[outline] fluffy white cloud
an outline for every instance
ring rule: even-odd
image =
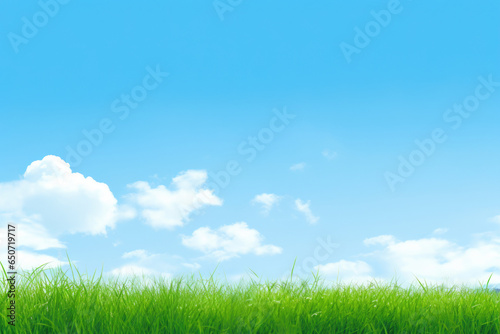
[[[61,261],[54,257],[49,255],[44,254],[40,254],[28,251],[22,250],[16,250],[16,267],[18,271],[30,271],[43,265],[45,269],[49,269],[58,267],[62,266],[66,264],[66,262]],[[7,263],[7,256],[6,254],[2,256],[1,262],[5,266]]]
[[[183,236],[182,242],[186,247],[201,251],[207,255],[221,261],[227,260],[245,254],[266,255],[281,254],[282,248],[272,245],[263,245],[263,236],[256,229],[250,229],[246,223],[242,222],[223,226],[216,230],[206,227],[199,228],[193,232],[192,236]]]
[[[281,199],[281,197],[275,194],[271,194],[263,193],[264,194],[257,195],[252,201],[252,203],[262,205],[264,214],[268,214],[271,210],[274,205],[278,203]]]
[[[444,239],[436,238],[427,238],[415,240],[397,241],[393,236],[382,236],[365,240],[365,245],[378,245],[384,247],[370,255],[383,262],[388,272],[396,272],[399,277],[405,280],[414,282],[414,277],[432,283],[466,284],[471,285],[487,281],[490,275],[494,273],[491,283],[500,283],[500,239],[493,236],[479,239],[472,245],[465,247]]]
[[[17,237],[16,243],[20,246],[26,246],[38,251],[53,248],[66,248],[66,246],[55,237],[50,235],[48,231],[45,227],[38,223],[33,220],[25,218],[21,218],[17,219],[11,219],[7,220],[14,222],[14,221],[19,222],[16,226],[16,233]],[[0,236],[0,244],[3,244],[3,236]]]
[[[19,224],[19,241],[18,246],[26,246],[38,250],[65,247],[62,243],[57,240],[58,235],[82,233],[94,235],[106,234],[106,228],[113,228],[121,215],[120,209],[115,198],[107,185],[96,181],[90,177],[85,177],[79,173],[73,173],[69,165],[60,158],[55,156],[46,156],[42,160],[36,161],[29,165],[21,179],[16,181],[0,183],[0,223],[5,224],[12,222]]]
[[[342,260],[334,263],[330,263],[323,265],[319,265],[314,268],[324,278],[332,280],[337,280],[347,284],[362,284],[372,282],[374,278],[371,275],[373,270],[369,264],[363,261],[357,261],[355,262]]]
[[[314,224],[318,222],[319,221],[319,217],[315,216],[312,212],[310,208],[310,201],[304,202],[300,199],[297,199],[295,202],[296,209],[303,214],[307,220],[310,224]]]
[[[500,238],[498,233],[488,232],[475,235],[474,242],[467,246],[462,246],[445,239],[435,237],[412,240],[400,241],[391,235],[382,235],[364,240],[365,247],[378,247],[376,251],[362,256],[373,259],[378,265],[378,276],[387,282],[396,277],[402,286],[418,285],[418,279],[431,285],[437,284],[478,286],[480,281],[483,285],[493,273],[490,283],[491,286],[500,286]],[[362,261],[353,262],[343,260],[338,262],[319,265],[315,267],[324,277],[333,280],[339,279],[344,282],[366,283],[374,280],[374,269],[368,262]]]
[[[301,171],[305,169],[306,165],[306,163],[304,162],[300,162],[302,163],[298,163],[291,166],[290,169],[292,171]]]
[[[207,180],[207,175],[206,171],[194,170],[188,170],[173,179],[173,184],[174,190],[169,190],[163,185],[153,188],[146,182],[137,182],[128,186],[136,192],[127,196],[132,202],[139,207],[141,217],[151,226],[155,228],[163,228],[172,229],[179,226],[183,226],[189,219],[192,213],[206,206],[222,206],[222,200],[214,195],[212,191],[204,187]]]

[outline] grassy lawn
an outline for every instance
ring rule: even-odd
[[[2,311],[0,333],[252,333],[500,333],[500,294],[488,290],[456,289],[420,286],[404,289],[394,284],[382,286],[374,284],[368,287],[346,286],[327,286],[318,283],[318,279],[299,282],[294,281],[266,282],[256,281],[237,284],[219,282],[212,277],[206,280],[192,277],[169,280],[106,280],[102,277],[81,275],[73,268],[65,273],[60,269],[48,271],[39,270],[19,276],[16,289],[16,330],[7,325],[7,314],[8,300],[6,287],[0,302]]]

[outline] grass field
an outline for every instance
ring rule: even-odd
[[[488,290],[450,289],[422,285],[404,289],[394,285],[373,285],[368,287],[340,286],[328,287],[319,283],[317,278],[310,281],[251,282],[232,284],[218,281],[212,277],[206,280],[193,277],[168,280],[133,280],[106,280],[101,276],[80,275],[73,266],[68,272],[56,268],[50,271],[36,270],[18,277],[16,292],[16,328],[7,325],[7,288],[3,292],[4,296],[0,301],[2,311],[0,333],[250,333],[500,333],[500,294]]]

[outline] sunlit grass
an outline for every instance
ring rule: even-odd
[[[66,272],[61,269],[44,270],[40,269],[19,276],[16,298],[17,318],[15,330],[7,324],[7,290],[3,291],[4,296],[0,301],[1,311],[0,333],[253,333],[500,333],[500,295],[487,289],[451,289],[421,285],[404,289],[395,284],[366,286],[325,286],[316,276],[309,281],[294,281],[261,282],[257,277],[253,281],[231,284],[214,278],[202,279],[193,276],[168,280],[139,278],[132,280],[106,279],[101,275],[82,275],[72,266]]]

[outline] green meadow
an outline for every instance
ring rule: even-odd
[[[103,275],[91,275],[81,274],[72,266],[66,272],[61,269],[42,270],[42,268],[19,275],[16,288],[16,328],[8,325],[7,310],[9,301],[6,286],[3,291],[4,297],[0,301],[2,311],[0,333],[263,333],[500,333],[500,295],[488,289],[472,289],[464,287],[446,288],[442,286],[427,286],[423,283],[407,288],[403,288],[394,283],[383,285],[373,283],[368,286],[326,285],[317,277],[302,281],[291,279],[273,282],[254,279],[236,284],[216,279],[214,275],[205,279],[195,276],[170,279],[150,279],[145,277],[132,279],[105,279]]]

